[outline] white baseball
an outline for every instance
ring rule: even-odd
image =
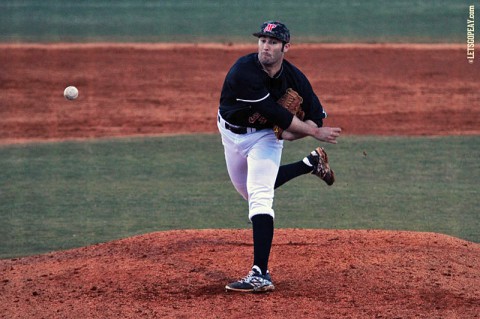
[[[79,94],[78,89],[74,86],[68,86],[64,91],[64,97],[69,100],[73,100],[77,98]]]

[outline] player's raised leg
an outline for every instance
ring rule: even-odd
[[[310,173],[317,176],[324,181],[330,186],[334,183],[335,179],[334,172],[330,167],[327,154],[323,148],[318,147],[301,161],[280,166],[275,185],[276,189],[292,179],[305,174]]]

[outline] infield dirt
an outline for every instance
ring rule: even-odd
[[[120,45],[106,44],[60,45],[0,45],[0,59],[2,66],[0,77],[0,144],[28,141],[107,137],[116,136],[217,132],[216,119],[219,96],[223,80],[230,66],[239,56],[256,50],[251,46],[142,44]],[[329,115],[325,125],[342,127],[344,134],[421,135],[480,134],[480,63],[469,64],[462,45],[325,45],[293,45],[286,57],[307,75]],[[69,85],[75,85],[80,91],[79,99],[69,102],[63,98],[63,90]]]
[[[219,230],[159,232],[68,251],[0,261],[0,318],[241,318],[246,317],[289,318],[480,318],[480,248],[477,244],[438,234],[378,231],[352,231],[279,229],[275,234],[270,268],[278,291],[261,295],[243,295],[226,293],[223,288],[226,283],[244,276],[250,267],[252,246],[250,230]],[[255,50],[250,46],[196,45],[114,45],[110,44],[56,45],[0,45],[2,68],[0,75],[0,144],[121,136],[216,132],[216,115],[221,84],[229,66],[241,55]],[[329,114],[326,125],[342,127],[345,134],[416,135],[447,135],[480,134],[480,75],[478,63],[468,64],[462,45],[294,45],[287,58],[306,73]],[[76,101],[68,101],[63,98],[63,88],[75,84],[81,93]]]

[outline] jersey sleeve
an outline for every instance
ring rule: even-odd
[[[291,112],[274,101],[272,97],[269,97],[261,101],[255,103],[254,105],[260,114],[269,119],[273,123],[277,125],[284,130],[285,130],[290,126],[294,116]]]
[[[256,69],[247,64],[238,64],[231,70],[231,74],[228,78],[229,86],[233,89],[236,101],[244,101],[247,103],[253,103],[265,99],[269,96],[269,92],[266,88],[263,82],[261,77]]]

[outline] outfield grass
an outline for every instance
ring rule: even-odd
[[[375,0],[361,1],[339,0],[307,0],[301,1],[279,0],[275,1],[239,0],[226,1],[220,0],[164,0],[160,1],[108,0],[84,0],[80,1],[64,0],[1,0],[0,5],[0,42],[94,42],[99,41],[124,42],[209,42],[252,41],[251,33],[255,31],[261,22],[270,19],[279,19],[285,22],[292,31],[293,42],[441,42],[466,43],[466,23],[469,5],[473,5],[476,1],[466,0],[397,0],[391,1]]]
[[[0,234],[0,258],[26,255],[87,245],[159,230],[202,228],[249,228],[246,204],[234,190],[227,176],[219,135],[208,135],[102,140],[5,146],[0,148],[0,216],[2,223]],[[385,137],[344,137],[338,145],[327,146],[332,165],[336,171],[337,181],[331,188],[313,176],[302,176],[277,190],[275,204],[277,227],[286,228],[384,229],[440,232],[480,243],[479,188],[480,136],[467,137],[415,138]],[[300,159],[317,145],[313,139],[306,139],[298,142],[286,142],[283,161],[287,162]]]

